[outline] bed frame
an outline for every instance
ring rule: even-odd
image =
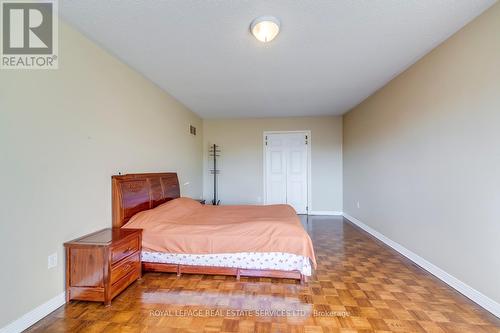
[[[180,191],[178,178],[176,173],[142,173],[138,174],[117,175],[112,176],[112,227],[119,228],[129,221],[132,216],[139,212],[157,207],[159,205],[176,198],[180,197]],[[143,271],[164,272],[176,273],[179,277],[182,273],[195,274],[224,275],[230,275],[235,276],[239,280],[240,276],[278,278],[297,279],[302,283],[306,282],[306,277],[299,271],[266,270],[220,267],[185,265],[146,262],[142,262]]]

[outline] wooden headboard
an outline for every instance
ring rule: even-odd
[[[180,197],[180,191],[178,178],[176,173],[143,173],[139,174],[134,174],[118,175],[112,176],[112,227],[122,227],[132,216],[141,211],[151,209],[170,200]]]

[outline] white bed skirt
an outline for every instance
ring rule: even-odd
[[[142,262],[163,263],[189,265],[238,268],[251,269],[263,269],[289,271],[299,271],[306,276],[311,276],[311,266],[310,259],[306,257],[289,253],[275,252],[255,252],[235,253],[213,254],[178,254],[142,251]]]

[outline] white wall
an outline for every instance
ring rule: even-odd
[[[202,194],[202,120],[153,84],[102,50],[61,21],[60,28],[60,69],[52,71],[42,70],[23,71],[13,70],[0,71],[0,183],[3,189],[0,193],[0,242],[2,251],[0,280],[1,292],[0,327],[64,291],[64,279],[63,242],[96,230],[111,226],[111,175],[120,172],[179,171],[181,183],[190,182],[188,186],[180,187],[183,195],[198,197]],[[47,256],[54,252],[58,254],[59,263],[56,269],[47,270]],[[197,126],[199,134],[195,137],[189,134],[189,124]]]
[[[204,121],[204,198],[208,201],[212,199],[213,193],[213,183],[209,173],[210,165],[208,154],[208,148],[210,144],[218,144],[222,147],[221,172],[219,179],[219,198],[223,204],[261,204],[263,200],[263,131],[274,131],[311,130],[311,172],[312,182],[311,186],[312,206],[311,211],[342,211],[342,117],[326,117],[267,118],[223,119],[209,119]]]
[[[363,103],[344,116],[344,211],[437,266],[495,301],[500,302],[500,40],[500,3],[490,9]]]

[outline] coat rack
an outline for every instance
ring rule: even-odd
[[[210,172],[213,176],[213,196],[212,205],[219,205],[220,201],[220,200],[217,199],[217,175],[221,173],[219,169],[217,169],[217,158],[220,157],[221,149],[220,151],[220,146],[214,144],[210,146],[209,151],[209,156],[213,158],[213,167],[210,171]]]

